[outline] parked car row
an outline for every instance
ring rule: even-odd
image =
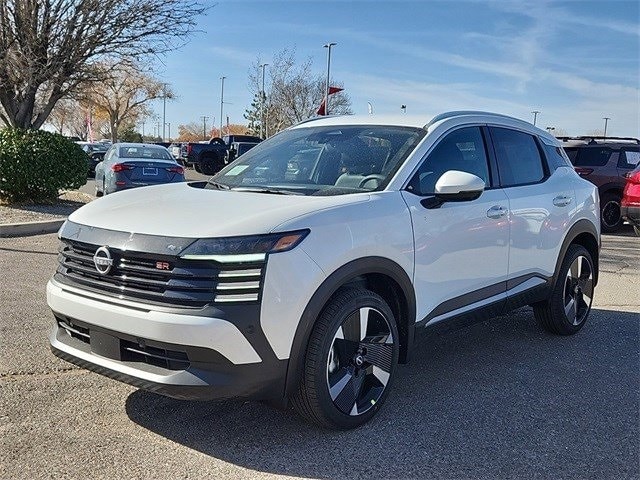
[[[558,137],[562,141],[562,145],[577,173],[597,186],[600,200],[602,231],[606,233],[612,233],[618,231],[623,223],[623,217],[621,205],[627,174],[639,165],[640,159],[640,139],[627,137],[580,136],[578,137]]]
[[[180,144],[172,144],[171,149],[172,155],[183,165],[192,167],[199,173],[210,175],[215,174],[238,157],[243,154],[262,141],[260,137],[248,135],[226,135],[221,138],[216,136],[207,142],[192,142]]]

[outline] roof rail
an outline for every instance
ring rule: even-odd
[[[640,139],[633,137],[624,137],[610,136],[588,135],[582,136],[574,137],[574,139],[589,141],[594,141],[598,140],[607,141],[607,140],[614,141],[623,141],[632,142],[640,145]]]
[[[483,111],[461,110],[463,111],[452,111],[443,113],[435,116],[426,124],[424,128],[427,128],[439,121],[454,117],[464,115],[484,115],[510,119],[519,121],[524,122],[523,120],[513,117],[506,115]]]

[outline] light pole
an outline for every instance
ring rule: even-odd
[[[162,139],[163,143],[165,140],[165,136],[166,116],[166,90],[167,84],[163,83],[163,120]]]
[[[169,122],[167,123],[166,123],[168,131],[168,137],[170,141],[171,138],[171,123]]]
[[[606,140],[607,130],[608,121],[610,120],[610,117],[603,117],[603,120],[605,120],[604,131],[603,140]]]
[[[264,112],[265,96],[266,98],[265,89],[265,67],[270,64],[265,63],[258,66],[262,69],[262,87],[260,99],[261,103],[260,104],[260,117],[261,115],[260,124],[260,137],[264,139],[266,132],[266,128],[264,128],[265,118]],[[264,135],[262,134],[264,129]]]
[[[533,121],[533,125],[536,126],[537,116],[540,112],[541,111],[534,111],[530,112],[534,115]]]
[[[206,140],[206,122],[209,117],[204,115],[200,117],[203,121],[203,140]]]
[[[547,126],[546,129],[550,134],[553,131],[555,131],[555,127],[551,126]]]
[[[331,48],[338,44],[335,42],[331,42],[324,45],[323,47],[328,49],[327,62],[327,73],[326,86],[325,109],[325,116],[329,115],[329,102],[330,80],[330,70],[331,52]]]
[[[221,80],[221,91],[220,112],[220,128],[219,135],[222,136],[223,120],[223,115],[224,95],[224,81],[226,77],[222,75]]]
[[[145,122],[141,122],[142,134],[143,142],[144,140],[145,132],[144,128],[145,126]]]

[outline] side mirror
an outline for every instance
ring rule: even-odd
[[[484,181],[476,175],[466,172],[451,170],[444,173],[437,181],[435,185],[435,196],[422,199],[421,204],[426,208],[431,209],[440,207],[444,202],[452,202],[471,201],[479,198],[486,186]]]

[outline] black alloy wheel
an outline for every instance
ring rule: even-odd
[[[548,300],[534,304],[533,307],[535,316],[543,327],[551,333],[562,335],[570,335],[578,332],[585,324],[592,305],[594,293],[594,277],[595,273],[594,265],[591,255],[582,245],[573,244],[567,250],[554,285]]]
[[[387,397],[394,378],[399,354],[399,337],[395,317],[385,300],[374,292],[361,288],[349,288],[338,291],[327,304],[318,318],[311,333],[305,356],[304,367],[298,389],[291,399],[291,403],[297,412],[309,421],[326,428],[346,430],[357,427],[367,422],[377,413]]]
[[[394,339],[389,322],[381,312],[371,307],[361,307],[356,311],[352,312],[336,330],[327,359],[327,387],[333,403],[341,412],[352,416],[364,414],[376,405],[382,396],[389,381],[393,365]]]

